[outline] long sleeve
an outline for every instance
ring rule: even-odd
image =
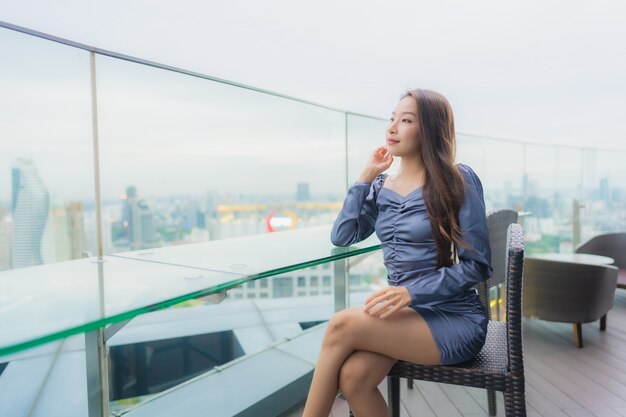
[[[458,248],[459,263],[453,265],[449,267],[443,267],[416,279],[406,286],[411,296],[411,305],[415,306],[448,299],[465,291],[474,285],[487,279],[492,275],[491,257],[482,185],[477,175],[468,166],[459,164],[459,168],[465,179],[466,184],[464,202],[459,212],[459,223],[462,233],[462,239],[470,248]]]
[[[378,209],[376,205],[376,198],[381,186],[384,181],[384,174],[379,174],[372,183],[360,182],[355,182],[349,189],[341,210],[333,225],[331,233],[331,242],[337,246],[347,246],[362,241],[368,237],[373,233],[378,213]]]

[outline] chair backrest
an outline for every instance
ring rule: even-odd
[[[507,209],[503,209],[490,212],[487,216],[487,223],[489,234],[489,238],[491,253],[491,264],[494,271],[492,276],[487,282],[488,289],[505,281],[505,260],[507,257],[506,249],[507,239],[507,231],[510,224],[517,223],[518,218],[518,214],[515,210]]]
[[[523,287],[522,283],[524,258],[524,240],[522,228],[519,224],[511,224],[508,229],[507,235],[505,271],[506,291],[506,316],[509,368],[512,373],[523,376],[522,330],[522,295]]]
[[[490,308],[489,289],[494,286],[499,284],[505,282],[505,261],[507,257],[507,232],[509,225],[517,222],[518,214],[516,211],[509,209],[502,209],[488,213],[487,218],[488,233],[491,255],[491,264],[494,271],[493,275],[487,280],[476,285],[475,287],[478,291],[488,319],[490,318]]]
[[[626,269],[626,232],[622,232],[618,233],[610,233],[598,235],[590,239],[576,248],[576,253],[592,254],[606,256],[613,258],[615,262],[614,265],[621,269]]]

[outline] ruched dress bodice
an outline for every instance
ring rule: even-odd
[[[464,201],[459,212],[459,224],[464,242],[468,244],[468,248],[458,247],[458,263],[449,267],[436,268],[437,255],[429,218],[421,188],[417,188],[404,196],[384,186],[387,174],[379,174],[372,183],[356,182],[350,187],[342,209],[333,226],[330,239],[336,246],[347,246],[365,239],[375,231],[381,243],[390,285],[402,285],[408,288],[414,305],[437,304],[465,298],[471,286],[488,278],[492,272],[490,264],[490,251],[482,186],[477,176],[467,165],[458,164],[465,181],[465,192]]]

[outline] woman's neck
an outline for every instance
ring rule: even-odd
[[[414,156],[405,156],[401,157],[401,162],[399,171],[395,179],[410,182],[421,182],[423,178],[424,168],[423,164],[420,157],[416,155]]]

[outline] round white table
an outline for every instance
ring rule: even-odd
[[[528,255],[528,258],[542,259],[548,260],[569,262],[586,264],[601,265],[611,265],[614,263],[614,259],[609,257],[589,254],[571,253],[543,253],[539,254]]]

